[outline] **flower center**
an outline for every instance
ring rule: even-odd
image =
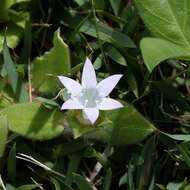
[[[88,108],[98,107],[97,106],[97,105],[102,99],[97,89],[95,88],[84,88],[81,92],[77,97],[78,101],[83,105]]]

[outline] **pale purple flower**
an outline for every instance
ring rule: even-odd
[[[82,74],[82,79],[81,84],[70,78],[63,76],[58,76],[58,77],[61,82],[65,87],[70,94],[70,99],[63,103],[61,110],[74,109],[82,109],[84,117],[89,120],[93,125],[97,119],[99,115],[99,110],[110,110],[117,109],[123,107],[123,106],[120,102],[108,97],[107,97],[111,92],[117,84],[122,76],[121,74],[117,74],[110,76],[103,80],[98,83],[97,83],[95,71],[91,62],[88,58],[87,58],[85,62]]]

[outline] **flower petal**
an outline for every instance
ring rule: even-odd
[[[85,62],[82,74],[82,86],[85,88],[89,88],[97,86],[95,85],[97,84],[95,71],[91,62],[88,58],[87,58]]]
[[[77,101],[70,99],[68,100],[62,104],[61,109],[61,110],[72,109],[83,109],[84,107]]]
[[[98,109],[101,110],[111,110],[116,109],[124,107],[123,106],[120,102],[110,98],[103,98],[102,102],[98,105]]]
[[[98,91],[102,97],[104,97],[108,96],[117,84],[122,76],[121,74],[118,74],[110,76],[103,80],[98,83],[97,87]]]
[[[83,113],[87,119],[92,123],[90,124],[94,124],[97,119],[99,115],[99,110],[95,108],[85,108],[83,111]]]
[[[79,83],[72,79],[64,76],[58,76],[58,77],[61,82],[69,92],[70,93],[73,95],[76,95],[80,93],[82,89],[82,87]]]

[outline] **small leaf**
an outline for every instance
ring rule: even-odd
[[[113,60],[117,63],[121,65],[126,66],[127,64],[125,59],[122,55],[116,48],[109,46],[105,49],[106,54]]]
[[[53,183],[55,190],[61,190],[61,186],[59,182],[60,181],[58,181],[54,178],[52,177],[50,178],[52,183]]]
[[[183,183],[178,183],[170,182],[167,186],[167,190],[180,190],[180,187],[182,187]]]
[[[182,157],[188,166],[189,168],[190,166],[190,154],[189,147],[184,143],[185,144],[182,143],[178,145],[177,146],[177,147],[182,156]]]
[[[61,189],[66,190],[73,190],[73,189],[64,183],[62,181],[61,183],[57,180],[56,179],[51,177],[51,182],[53,183],[55,190],[63,190]]]
[[[79,166],[80,160],[80,156],[76,154],[74,154],[70,156],[70,161],[68,165],[67,173],[66,175],[65,184],[69,186],[72,184],[73,178],[73,173],[76,172],[77,172]]]
[[[7,116],[9,123],[9,129],[13,132],[17,133],[28,138],[30,138],[38,140],[46,140],[54,138],[62,133],[63,129],[63,117],[62,113],[54,109],[55,110],[50,110],[46,108],[35,103],[28,103],[24,104],[16,104],[7,108],[3,110],[2,111],[3,114],[7,115]]]
[[[16,188],[10,184],[8,182],[6,185],[6,190],[16,190]]]
[[[93,190],[93,189],[90,184],[90,183],[86,181],[86,179],[82,176],[78,174],[75,174],[74,172],[73,177],[75,183],[76,183],[80,190]]]
[[[79,6],[83,6],[87,1],[88,3],[88,0],[75,0],[76,2]]]
[[[121,0],[116,0],[118,1],[112,0],[110,0],[110,3],[114,12],[115,15],[118,15],[119,10],[121,2]]]
[[[125,34],[121,32],[117,31],[110,27],[106,25],[99,22],[95,23],[96,21],[91,20],[86,18],[80,17],[78,14],[76,17],[66,12],[65,13],[64,18],[64,22],[68,24],[70,28],[76,29],[74,33],[81,32],[91,36],[95,38],[98,38],[103,41],[106,42],[120,46],[124,47],[135,48],[136,46],[132,40]]]
[[[14,144],[11,149],[8,156],[8,164],[7,168],[8,174],[9,179],[13,182],[15,182],[16,174],[16,144]]]
[[[55,92],[58,88],[57,82],[57,78],[55,78],[59,75],[65,74],[69,74],[71,72],[70,59],[69,49],[67,45],[68,44],[65,44],[60,35],[60,31],[58,29],[54,34],[53,42],[54,46],[49,52],[47,52],[43,55],[37,58],[33,61],[32,76],[33,87],[37,89],[38,91],[43,92]]]
[[[128,36],[123,33],[117,31],[108,26],[104,25],[100,23],[96,23],[98,24],[96,25],[91,21],[86,21],[81,27],[79,31],[87,34],[96,38],[100,37],[100,40],[111,43],[116,44],[123,47],[135,48],[136,47],[134,43]],[[97,32],[96,32],[97,30],[99,35],[97,37]],[[95,26],[96,27],[98,28],[96,30]]]
[[[6,39],[7,37],[7,45],[9,48],[13,48],[16,47],[19,41],[23,34],[24,30],[20,27],[16,25],[13,23],[9,23],[7,26]],[[4,37],[5,29],[6,28],[0,30],[0,51],[1,53],[3,49]]]
[[[8,133],[8,126],[7,117],[3,115],[0,115],[0,157],[2,157],[6,146],[6,141]]]
[[[15,64],[14,64],[10,55],[9,50],[7,46],[6,38],[6,36],[4,40],[3,51],[4,64],[3,66],[5,71],[6,71],[8,78],[9,81],[12,89],[16,97],[18,98],[19,102],[27,102],[28,100],[28,94],[25,88],[24,84],[19,78],[18,73],[17,73]]]
[[[36,187],[40,187],[40,185],[36,184],[28,184],[26,185],[21,186],[15,189],[18,190],[32,190],[38,188]]]
[[[127,173],[126,173],[120,178],[119,183],[119,187],[127,183]]]
[[[112,172],[110,168],[107,170],[104,180],[103,187],[103,189],[101,190],[109,190],[111,186],[112,174]]]
[[[163,133],[163,132],[161,133],[175,140],[182,141],[190,141],[190,135],[186,134],[173,134]]]

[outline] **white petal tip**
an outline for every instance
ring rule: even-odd
[[[123,77],[123,74],[116,74],[112,76],[118,77],[118,81],[119,80]]]
[[[83,69],[82,76],[82,86],[86,88],[91,87],[95,87],[97,83],[96,78],[96,74],[92,63],[89,58],[86,58]]]
[[[83,114],[85,119],[86,119],[93,125],[97,120],[99,115],[99,111],[97,109],[93,108],[87,108],[83,110]]]
[[[97,120],[94,121],[88,120],[92,126],[93,125],[94,125],[96,121]]]
[[[87,57],[85,61],[85,64],[92,64],[91,60]]]
[[[111,98],[104,98],[102,102],[98,105],[98,108],[101,110],[112,110],[122,108],[124,107],[120,102]]]
[[[78,102],[71,99],[68,100],[62,104],[61,109],[62,110],[68,110],[75,109],[73,110],[79,109],[83,109],[83,106]]]

